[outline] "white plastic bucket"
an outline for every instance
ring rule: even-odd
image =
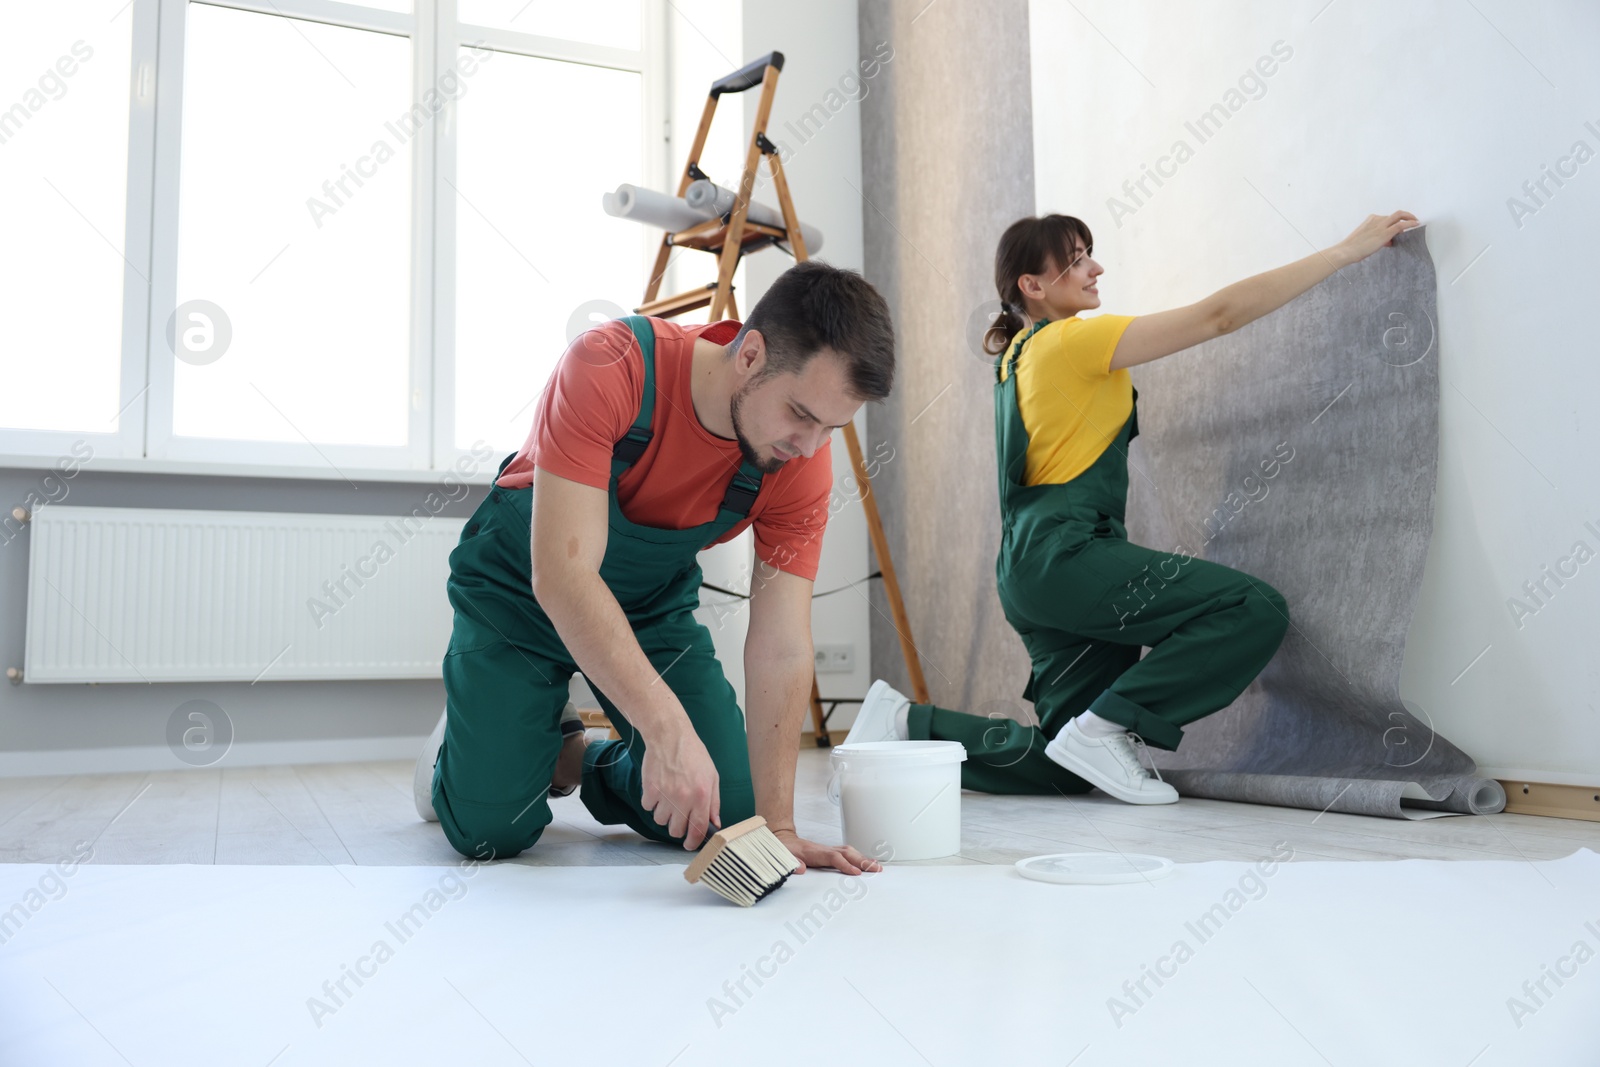
[[[866,742],[839,745],[830,753],[834,771],[828,787],[829,799],[840,808],[844,843],[880,861],[933,859],[954,855],[960,851],[960,763],[967,759],[964,747],[959,741],[913,741]]]

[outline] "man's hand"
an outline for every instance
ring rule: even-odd
[[[882,864],[851,847],[822,845],[799,837],[793,830],[782,829],[773,831],[779,840],[802,863],[796,873],[804,873],[809,866],[838,869],[841,873],[856,875],[865,872],[882,872]]]
[[[721,829],[719,774],[702,741],[685,719],[684,727],[670,730],[665,738],[647,739],[641,770],[642,778],[641,804],[673,836],[685,835],[684,848],[697,850],[708,836],[708,823]]]

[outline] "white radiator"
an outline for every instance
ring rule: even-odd
[[[445,593],[449,555],[466,520],[432,516],[423,509],[404,517],[48,506],[33,517],[29,566],[24,681],[34,683],[438,678],[451,631],[452,612]]]

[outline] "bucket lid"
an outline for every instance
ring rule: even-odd
[[[1152,880],[1172,874],[1175,862],[1165,857],[1128,853],[1064,853],[1029,857],[1016,862],[1015,867],[1025,877],[1039,881],[1067,884],[1117,884]]]
[[[896,741],[859,742],[839,745],[833,749],[829,758],[879,766],[919,766],[961,762],[967,759],[966,750],[961,742],[938,740],[908,740]]]

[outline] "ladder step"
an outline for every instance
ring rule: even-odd
[[[670,243],[676,247],[695,249],[719,254],[727,238],[729,226],[725,223],[715,229],[695,233],[700,227],[667,235]],[[741,254],[756,250],[753,246],[760,246],[787,239],[787,231],[781,228],[769,226],[746,219],[741,238]]]
[[[701,287],[646,303],[634,309],[636,314],[667,318],[690,311],[709,306],[715,293],[716,286],[714,282]],[[730,295],[734,288],[730,285],[729,289]]]

